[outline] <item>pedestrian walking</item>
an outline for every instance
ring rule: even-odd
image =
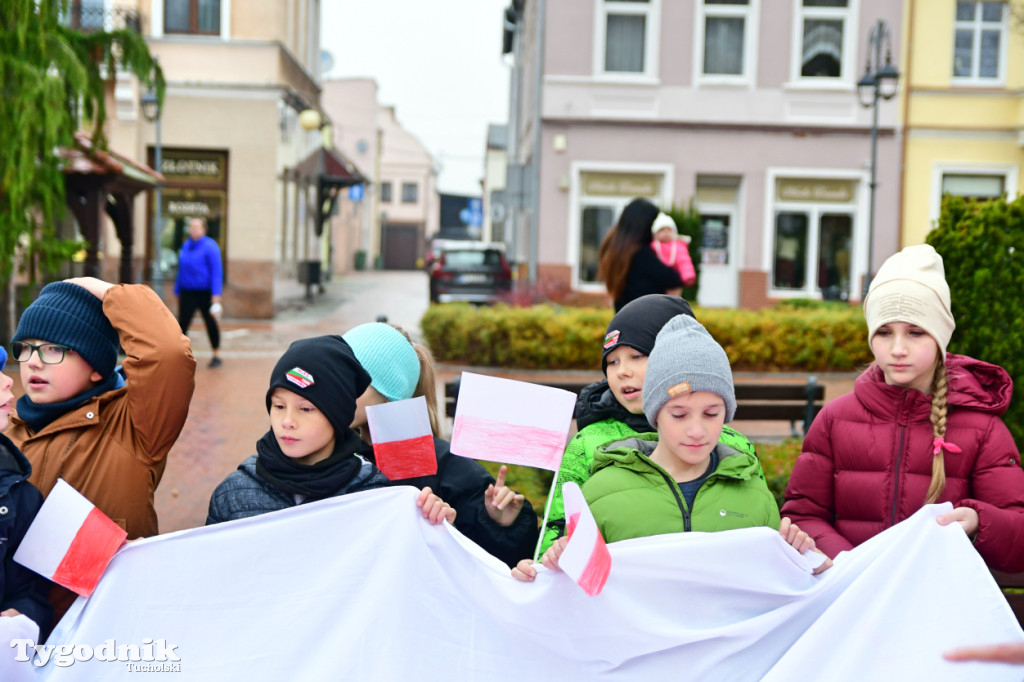
[[[217,318],[222,310],[221,301],[223,274],[220,248],[215,240],[207,236],[207,221],[201,217],[194,217],[189,220],[189,236],[182,245],[179,257],[178,270],[174,291],[179,300],[179,311],[178,320],[182,333],[186,334],[196,311],[200,311],[206,327],[212,349],[213,358],[208,365],[213,369],[223,364],[219,357],[220,333]]]

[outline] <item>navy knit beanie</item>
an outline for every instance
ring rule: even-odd
[[[607,375],[607,355],[619,346],[627,345],[648,356],[654,347],[656,337],[666,323],[678,315],[684,314],[696,319],[688,302],[681,297],[664,294],[650,294],[635,299],[624,306],[614,316],[607,327],[602,354],[602,372]]]
[[[55,282],[44,287],[37,298],[22,314],[12,340],[36,339],[66,346],[77,352],[94,370],[105,378],[110,377],[114,372],[117,360],[119,344],[118,334],[104,314],[102,301],[86,289],[70,282]]]
[[[268,414],[271,406],[271,395],[276,388],[284,388],[307,400],[325,415],[334,427],[336,434],[344,433],[350,426],[355,415],[356,399],[364,393],[371,383],[371,377],[360,364],[348,343],[339,335],[327,335],[294,341],[273,368],[266,397]]]

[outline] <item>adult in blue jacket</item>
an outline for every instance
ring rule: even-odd
[[[182,333],[186,334],[197,309],[201,312],[208,333],[213,355],[209,367],[219,367],[222,363],[219,357],[220,333],[215,315],[219,315],[223,280],[221,254],[217,241],[207,236],[207,222],[202,216],[189,219],[189,238],[183,242],[179,256],[178,269],[174,292],[179,299],[179,312],[178,319]]]

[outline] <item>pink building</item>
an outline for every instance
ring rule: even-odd
[[[877,0],[596,0],[571,2],[514,0],[507,15],[508,47],[514,56],[509,138],[509,242],[520,262],[530,263],[537,279],[555,279],[582,293],[604,294],[604,285],[595,279],[598,246],[627,202],[640,195],[665,208],[695,202],[703,222],[699,303],[706,306],[758,308],[779,299],[837,294],[859,300],[868,263],[871,110],[860,107],[856,90],[865,63],[872,26],[879,18],[887,21],[895,37],[891,53],[898,55],[903,3]],[[901,98],[880,104],[873,266],[898,249],[900,204]],[[540,167],[535,182],[530,169]]]

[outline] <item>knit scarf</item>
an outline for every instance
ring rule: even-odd
[[[312,465],[301,464],[284,454],[271,429],[257,443],[257,453],[256,470],[258,475],[284,492],[302,495],[315,500],[331,497],[351,482],[361,471],[363,460],[357,455],[362,454],[366,446],[355,431],[348,429],[336,440],[335,449],[329,457]]]
[[[37,404],[30,400],[27,394],[20,397],[17,402],[17,415],[28,424],[34,433],[38,433],[51,423],[68,412],[98,395],[123,387],[125,383],[123,378],[119,372],[114,372],[110,377],[96,384],[91,388],[65,401],[55,403]]]
[[[646,433],[654,431],[644,414],[634,414],[625,409],[617,400],[611,390],[606,379],[588,385],[582,390],[576,403],[575,414],[577,422],[577,429],[581,430],[589,425],[605,419],[616,419],[639,433]]]

